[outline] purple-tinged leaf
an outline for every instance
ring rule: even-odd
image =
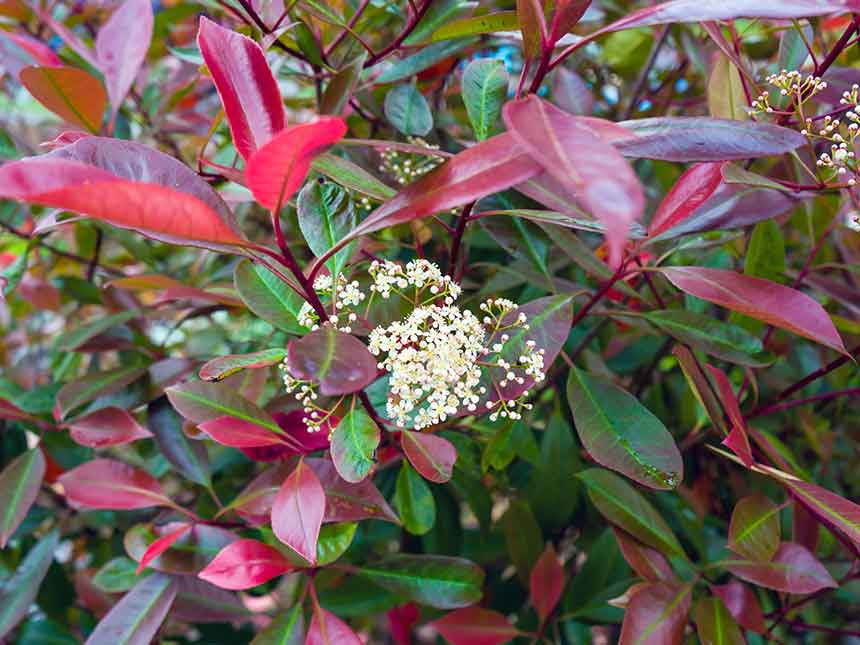
[[[302,338],[289,343],[288,365],[290,374],[295,378],[312,381],[319,384],[321,394],[328,396],[346,394],[359,391],[374,381],[377,375],[376,360],[363,343],[355,337],[337,330],[331,324],[326,324]]]
[[[624,247],[632,224],[641,218],[645,204],[643,188],[632,168],[611,145],[592,132],[589,127],[575,117],[533,95],[524,99],[510,102],[503,107],[503,118],[511,134],[545,170],[559,182],[571,196],[604,225],[610,253],[610,264],[615,267],[620,264]]]
[[[223,548],[207,566],[199,573],[198,577],[222,589],[235,590],[243,590],[257,586],[294,569],[294,567],[284,555],[275,548],[253,539],[240,539]]]
[[[177,584],[175,579],[163,574],[157,573],[143,579],[117,603],[99,623],[86,641],[86,645],[103,645],[108,642],[125,645],[149,645],[167,616],[177,594]]]
[[[409,461],[418,473],[426,479],[438,483],[444,483],[450,480],[457,457],[457,453],[453,444],[446,439],[429,433],[416,432],[405,430],[401,431],[401,446]]]
[[[305,645],[363,645],[362,639],[343,621],[332,613],[320,607],[315,607],[313,615],[305,641]]]
[[[729,528],[729,538],[728,547],[740,556],[754,561],[765,562],[769,561],[777,551],[781,542],[779,513],[781,509],[769,499],[759,494],[753,494],[738,501],[733,511]]]
[[[806,548],[792,542],[783,542],[770,562],[760,562],[745,560],[727,560],[721,562],[732,574],[748,582],[774,590],[795,594],[808,594],[827,588],[835,588],[839,586],[824,566]]]
[[[164,391],[173,406],[183,417],[198,424],[220,419],[226,416],[244,421],[276,434],[283,434],[280,427],[270,414],[241,395],[227,383],[213,383],[201,381],[189,381],[182,384],[169,387]]]
[[[684,220],[709,198],[723,181],[721,170],[724,163],[704,163],[695,165],[682,174],[658,207],[648,227],[648,235],[655,236],[675,226]]]
[[[323,459],[307,459],[305,463],[316,473],[325,491],[326,498],[324,522],[358,521],[362,519],[379,519],[399,524],[399,519],[371,480],[367,479],[359,483],[350,483],[341,478],[331,461]]]
[[[172,502],[166,497],[158,481],[147,473],[121,462],[108,459],[96,459],[85,463],[61,475],[59,481],[63,487],[65,496],[70,503],[78,508],[120,510],[128,510],[158,506],[171,506]]]
[[[541,54],[542,46],[548,35],[542,0],[516,0],[517,15],[523,40],[523,48],[526,58],[536,58]]]
[[[35,501],[44,478],[46,467],[46,460],[40,448],[36,447],[18,456],[6,466],[0,474],[0,497],[3,501],[2,513],[0,513],[0,548],[5,548],[8,542],[29,511]]]
[[[325,514],[326,498],[324,489],[318,477],[310,467],[301,459],[291,474],[284,482],[274,500],[271,518],[272,528],[278,539],[311,564],[315,564],[317,557],[317,544],[320,528]]]
[[[800,480],[785,478],[779,478],[780,483],[819,521],[829,528],[837,530],[850,540],[860,550],[860,506],[818,485]]]
[[[739,581],[733,580],[724,585],[710,585],[711,592],[720,598],[737,623],[746,629],[759,633],[764,633],[765,629],[763,612],[754,592],[750,588]]]
[[[693,613],[699,639],[703,645],[745,645],[746,641],[739,626],[720,598],[716,596],[702,596],[696,604]]]
[[[630,599],[625,612],[619,645],[681,645],[683,638],[683,634],[691,602],[692,585],[679,586],[662,582],[640,585]]]
[[[313,159],[344,136],[347,130],[346,124],[340,117],[322,116],[313,121],[289,127],[276,135],[249,158],[245,175],[248,186],[257,201],[267,209],[272,210],[284,205],[291,196],[300,188],[308,173]]]
[[[846,354],[846,349],[827,312],[813,299],[799,291],[767,280],[739,274],[731,271],[701,267],[671,267],[661,269],[661,273],[679,289],[689,294],[760,320],[771,325],[785,329]]]
[[[197,42],[221,99],[236,149],[247,160],[287,125],[287,119],[277,82],[259,45],[248,37],[219,26],[205,17],[201,17]]]
[[[96,448],[125,444],[142,439],[153,437],[152,433],[140,425],[134,417],[127,411],[117,407],[107,407],[74,419],[66,424],[73,440],[80,445]]]
[[[625,156],[679,162],[715,162],[746,159],[788,153],[805,144],[807,140],[795,130],[765,123],[696,117],[656,117],[619,122],[618,126],[632,133],[633,137],[613,140],[613,145]]]
[[[220,588],[194,576],[189,575],[177,576],[177,596],[171,611],[171,617],[178,621],[198,623],[221,623],[233,621],[244,621],[249,619],[250,612],[245,606],[241,597],[237,593]]]
[[[595,99],[592,91],[581,77],[573,71],[560,65],[553,73],[551,77],[551,97],[554,103],[570,114],[581,116],[590,116],[593,111]]]
[[[567,385],[567,395],[577,432],[586,450],[597,463],[621,473],[646,486],[657,489],[673,489],[683,481],[683,461],[672,436],[661,422],[633,396],[610,382],[587,374],[572,366]]]
[[[531,570],[529,581],[530,600],[537,613],[542,625],[556,607],[563,591],[565,583],[564,568],[560,562],[553,546],[549,543]]]
[[[678,580],[665,557],[658,551],[640,542],[625,531],[613,526],[612,528],[623,556],[626,561],[637,574],[649,582],[673,582]]]
[[[550,33],[550,38],[554,43],[560,39],[576,25],[585,13],[591,4],[592,0],[556,0],[552,19]]]
[[[118,111],[130,89],[144,61],[152,39],[154,19],[151,0],[125,0],[113,13],[106,23],[101,27],[96,37],[95,50],[99,68],[104,74],[111,103],[111,122],[113,122]]]
[[[447,641],[453,645],[502,645],[521,635],[520,631],[511,624],[504,615],[496,611],[480,607],[476,605],[453,611],[429,624]]]

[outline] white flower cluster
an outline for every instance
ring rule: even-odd
[[[409,137],[408,140],[410,144],[422,147],[428,150],[428,156],[411,153],[404,153],[394,149],[385,149],[382,154],[382,162],[379,167],[379,171],[389,174],[401,185],[405,185],[436,168],[442,163],[442,159],[432,155],[432,151],[440,149],[438,145],[433,145],[418,137]]]
[[[431,302],[442,297],[446,305],[452,304],[459,296],[462,288],[448,276],[443,274],[437,265],[426,260],[418,259],[409,262],[404,269],[402,265],[388,261],[373,261],[369,269],[373,282],[370,287],[371,292],[378,294],[384,299],[388,299],[393,292],[411,301],[417,306]],[[420,298],[424,290],[429,291],[430,295],[429,299],[422,302]],[[411,295],[406,292],[411,286],[415,292]]]
[[[320,430],[322,424],[331,416],[332,412],[318,407],[316,403],[319,395],[316,391],[316,385],[310,381],[295,378],[290,374],[288,359],[284,358],[279,367],[283,373],[283,381],[287,393],[293,393],[296,399],[303,407],[305,424],[309,432],[316,432]]]
[[[544,349],[538,349],[534,340],[525,341],[521,354],[513,363],[503,356],[511,329],[529,329],[526,313],[510,316],[519,306],[507,299],[490,299],[480,305],[482,320],[453,304],[462,290],[449,276],[443,275],[437,266],[424,260],[414,260],[404,267],[392,262],[374,262],[370,270],[373,280],[371,290],[386,299],[394,292],[415,306],[412,313],[403,320],[372,330],[368,347],[374,355],[386,354],[377,365],[391,374],[387,413],[399,425],[419,429],[440,423],[461,411],[476,412],[481,399],[488,395],[487,386],[481,384],[483,375],[487,374],[495,390],[496,399],[484,403],[493,422],[499,417],[515,419],[521,417],[521,411],[532,407],[525,403],[528,390],[507,399],[503,391],[510,384],[524,385],[527,379],[537,382],[544,380]]]
[[[313,287],[319,296],[329,296],[333,302],[334,313],[328,316],[328,321],[341,331],[348,333],[352,332],[352,323],[358,320],[358,315],[353,311],[344,311],[350,308],[355,307],[365,300],[366,294],[360,290],[359,281],[348,282],[343,274],[339,274],[336,281],[329,275],[318,275],[314,281]],[[299,324],[314,331],[319,328],[319,317],[310,304],[305,302],[302,306],[297,316]],[[337,327],[344,315],[346,324]]]
[[[772,74],[766,78],[767,83],[779,90],[780,96],[787,97],[791,95],[792,99],[801,103],[809,99],[819,92],[827,88],[827,84],[819,77],[811,75],[804,77],[802,73],[796,70],[789,71],[783,70],[778,74]],[[772,113],[776,111],[781,111],[782,108],[771,106],[769,93],[765,92],[758,96],[752,103],[752,114],[767,113]]]
[[[388,354],[378,365],[391,373],[387,412],[400,427],[405,426],[411,414],[415,412],[412,428],[419,429],[437,424],[456,414],[462,406],[471,411],[475,411],[481,395],[487,390],[479,386],[481,370],[477,363],[484,349],[483,342],[486,332],[479,319],[471,313],[452,305],[436,306],[419,306],[404,320],[395,322],[387,327],[378,327],[371,331],[369,349],[375,355]]]

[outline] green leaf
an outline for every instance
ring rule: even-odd
[[[326,524],[321,527],[317,545],[317,566],[323,566],[331,563],[335,561],[343,555],[352,543],[358,524],[355,522],[344,522],[342,523],[332,523]]]
[[[59,351],[67,352],[75,350],[89,340],[98,335],[107,331],[113,327],[120,325],[138,316],[141,312],[137,310],[127,310],[118,313],[103,317],[99,317],[65,334],[61,337],[57,347]]]
[[[340,115],[348,103],[359,81],[367,55],[366,51],[362,51],[339,70],[331,79],[324,92],[320,106],[320,114],[335,115]]]
[[[659,420],[633,396],[608,381],[586,374],[572,366],[568,380],[567,395],[578,434],[589,454],[600,464],[617,471],[646,486],[659,489],[671,489],[683,480],[683,461],[671,435]]]
[[[5,548],[9,540],[26,516],[29,510],[35,501],[43,480],[46,468],[46,462],[42,451],[38,446],[21,454],[5,467],[0,475],[0,497],[3,501],[0,516],[0,548]]]
[[[780,525],[779,514],[780,508],[765,496],[758,494],[753,494],[738,501],[733,511],[729,528],[729,538],[728,547],[738,554],[750,560],[756,561],[767,562],[774,556],[780,545]]]
[[[52,531],[36,543],[29,551],[12,576],[5,580],[0,590],[0,638],[6,637],[13,628],[27,615],[52,562],[59,543],[59,532]]]
[[[476,59],[467,65],[462,78],[462,94],[467,113],[477,139],[483,140],[489,137],[500,116],[502,105],[507,97],[509,78],[503,62],[497,59]]]
[[[2,302],[4,296],[8,295],[16,289],[27,270],[28,266],[28,261],[31,249],[36,245],[35,241],[31,241],[12,263],[7,266],[0,274],[0,302]]]
[[[544,547],[544,542],[541,530],[528,504],[521,500],[516,500],[511,503],[502,520],[502,525],[508,553],[516,569],[519,578],[527,587],[531,570],[538,559]]]
[[[118,557],[112,559],[103,565],[96,573],[92,580],[93,583],[97,588],[106,593],[121,593],[130,590],[140,579],[136,572],[138,564],[132,560],[126,557]]]
[[[580,548],[586,553],[586,559],[567,589],[562,601],[562,608],[565,615],[603,622],[620,622],[621,612],[618,608],[608,605],[608,601],[620,595],[629,588],[631,581],[631,571],[624,559],[611,529],[607,528],[588,544],[580,544]]]
[[[541,524],[559,529],[567,526],[576,508],[580,495],[580,487],[574,475],[581,467],[577,446],[575,444],[572,429],[557,410],[552,416],[541,438],[540,455],[532,475],[528,490],[531,507]]]
[[[443,556],[396,554],[385,559],[373,566],[358,568],[357,573],[384,588],[399,594],[402,600],[410,600],[441,609],[452,609],[472,605],[481,598],[484,575],[483,569],[466,559]]]
[[[441,41],[455,38],[506,31],[514,31],[519,29],[519,21],[515,11],[503,11],[457,19],[445,24],[432,33],[431,41]]]
[[[417,26],[405,40],[404,45],[411,47],[423,43],[431,38],[433,33],[442,26],[456,19],[461,15],[474,10],[474,2],[467,0],[434,0],[430,5],[429,9],[424,15]]]
[[[283,612],[272,621],[266,628],[259,632],[250,645],[303,645],[305,641],[304,628],[304,620],[301,603],[296,603],[292,609]]]
[[[308,330],[298,324],[297,315],[305,301],[275,274],[263,267],[246,260],[237,265],[234,274],[234,283],[240,297],[252,312],[270,324],[286,332],[299,335],[304,333]]]
[[[398,82],[408,78],[459,52],[476,41],[473,37],[464,39],[450,40],[432,44],[422,48],[416,53],[406,58],[399,60],[377,77],[376,82],[378,84]]]
[[[705,315],[683,310],[673,310],[666,309],[647,312],[641,315],[648,321],[681,342],[705,353],[726,361],[746,366],[760,366],[766,363],[758,355],[764,350],[760,339],[741,328]]]
[[[198,424],[226,416],[237,418],[270,430],[278,434],[284,433],[268,412],[247,400],[226,383],[212,383],[200,381],[189,381],[182,384],[169,387],[165,392],[173,407],[184,417]]]
[[[39,617],[33,617],[23,625],[18,635],[18,642],[23,643],[37,643],[40,645],[78,645],[79,640],[54,621],[47,618]]]
[[[600,513],[610,522],[625,530],[641,542],[667,555],[676,555],[686,559],[684,552],[672,531],[650,503],[637,491],[624,480],[613,473],[600,469],[590,469],[576,474],[585,484],[590,498]]]
[[[352,201],[347,191],[334,183],[316,181],[308,183],[298,196],[297,203],[298,222],[300,229],[312,252],[318,257],[322,256],[354,228],[358,220]],[[347,245],[325,263],[332,276],[338,276],[354,251],[356,242]]]
[[[213,381],[220,381],[245,369],[250,369],[266,367],[278,364],[287,356],[287,348],[272,348],[248,354],[235,354],[217,357],[204,364],[199,371],[199,375],[202,380]]]
[[[374,458],[375,452],[380,440],[380,431],[378,427],[366,412],[362,409],[353,409],[342,418],[332,433],[330,451],[335,467],[342,478],[351,483],[356,483],[365,479],[369,474],[375,462]]]
[[[740,120],[749,120],[748,107],[742,85],[740,73],[731,60],[723,54],[719,54],[717,61],[712,70],[707,87],[708,104],[711,116],[717,118]]]
[[[385,98],[384,105],[384,111],[387,119],[397,130],[406,135],[414,135],[423,136],[429,133],[433,126],[433,118],[429,105],[424,97],[413,83],[407,83],[396,87],[389,91]]]
[[[429,487],[423,478],[404,460],[397,478],[394,499],[394,503],[404,527],[408,532],[417,535],[423,535],[431,529],[435,522],[436,514],[435,501]]]
[[[315,158],[312,164],[313,169],[349,189],[355,191],[379,201],[385,201],[396,195],[396,190],[388,186],[356,164],[349,160],[329,153],[324,153]]]
[[[703,596],[696,604],[693,611],[693,615],[700,640],[703,645],[744,645],[745,641],[741,630],[734,618],[720,599],[715,596]]]
[[[755,225],[747,249],[745,258],[744,271],[746,275],[763,278],[775,282],[783,282],[785,278],[785,240],[780,226],[774,220],[765,220]]]

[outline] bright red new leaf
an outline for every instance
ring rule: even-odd
[[[223,548],[207,566],[199,573],[198,577],[223,589],[238,590],[248,589],[264,583],[273,578],[293,570],[294,566],[289,561],[280,551],[259,541],[251,539],[240,539]]]
[[[320,608],[314,612],[304,645],[363,645],[363,641],[358,636],[345,622],[329,611]]]
[[[402,430],[401,435],[401,445],[409,461],[418,473],[428,480],[438,483],[445,483],[451,479],[454,464],[457,458],[457,453],[453,444],[446,439],[432,434]]]
[[[171,502],[165,495],[158,481],[148,473],[121,462],[108,459],[97,459],[85,463],[61,475],[58,480],[62,485],[68,502],[78,507],[96,509],[128,510],[158,506],[171,506]]]
[[[530,596],[531,602],[537,612],[542,624],[555,608],[562,594],[565,583],[564,569],[560,562],[553,546],[549,543],[540,557],[534,565],[530,574]]]
[[[139,575],[146,567],[149,563],[160,555],[169,548],[180,538],[193,528],[193,524],[183,524],[183,525],[167,534],[160,537],[151,543],[144,553],[140,560],[136,573]]]
[[[520,635],[519,631],[499,612],[476,606],[471,606],[453,611],[430,623],[443,637],[453,645],[500,645]]]
[[[801,292],[767,280],[724,270],[701,267],[669,267],[660,270],[679,290],[805,337],[846,354],[844,345],[828,314],[818,302]]]
[[[316,156],[343,137],[347,130],[346,123],[339,117],[321,116],[314,121],[289,127],[278,134],[253,154],[248,160],[246,171],[247,184],[257,201],[266,208],[273,210],[282,206],[299,189],[307,175],[311,163]]]
[[[729,434],[721,443],[731,449],[743,462],[748,469],[753,465],[754,461],[748,435],[748,429],[738,401],[728,378],[722,370],[713,366],[706,364],[706,368],[716,383],[720,399],[732,425],[732,429]]]
[[[631,225],[642,217],[645,203],[643,188],[632,168],[616,149],[596,135],[575,117],[533,95],[524,99],[507,103],[503,109],[503,117],[511,134],[548,173],[553,177],[604,226],[610,253],[610,264],[615,267],[619,266]]]
[[[320,528],[325,514],[326,500],[325,492],[319,478],[304,461],[300,460],[295,469],[284,482],[274,500],[271,517],[272,529],[279,540],[288,546],[310,563],[315,564],[317,557],[317,544]]]
[[[261,47],[251,39],[234,31],[223,28],[205,17],[201,17],[197,40],[199,48],[221,99],[236,149],[247,160],[287,125],[287,119],[277,82],[274,77]]]
[[[695,165],[682,174],[658,207],[648,227],[649,236],[655,236],[671,228],[683,220],[692,213],[708,199],[722,182],[722,175],[721,171],[724,163],[704,163]]]
[[[136,419],[127,411],[117,407],[107,407],[69,421],[66,425],[73,440],[80,445],[97,448],[115,445],[120,445],[143,439],[152,437],[152,433],[138,423]]]
[[[229,416],[224,416],[201,423],[198,427],[213,439],[223,445],[240,448],[250,448],[266,446],[286,446],[285,440],[279,435],[267,429],[249,421]]]

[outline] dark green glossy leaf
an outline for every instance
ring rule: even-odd
[[[303,645],[305,641],[304,628],[304,618],[301,603],[297,603],[291,610],[281,612],[270,625],[258,633],[250,645]]]
[[[126,557],[117,557],[107,562],[97,571],[92,580],[93,583],[97,588],[106,593],[120,593],[128,591],[137,583],[140,578],[136,572],[138,564],[132,560]]]
[[[489,137],[500,116],[502,105],[507,97],[509,78],[503,62],[496,59],[476,59],[469,64],[464,71],[461,83],[464,103],[473,129],[478,140],[483,140]]]
[[[337,184],[318,181],[308,183],[297,198],[298,224],[310,249],[317,257],[321,256],[350,232],[357,224],[357,217],[350,195]],[[332,276],[338,276],[354,251],[355,242],[347,245],[326,262]]]
[[[429,133],[433,126],[433,118],[428,102],[413,83],[406,83],[398,86],[389,91],[385,98],[384,107],[385,116],[388,120],[397,130],[406,135],[414,135],[423,136]]]
[[[441,609],[452,609],[473,604],[481,598],[484,575],[483,569],[468,560],[443,556],[433,556],[399,554],[388,557],[375,565],[361,568],[356,572],[382,587],[399,594],[403,600],[410,599],[418,603]]]
[[[462,38],[432,44],[424,47],[416,53],[396,62],[376,78],[377,83],[392,83],[406,79],[430,67],[440,61],[456,54],[474,42],[475,38]]]
[[[520,579],[527,586],[530,573],[540,555],[544,545],[543,537],[534,515],[528,504],[520,500],[514,500],[501,520],[508,553]]]
[[[672,436],[659,420],[633,396],[613,384],[580,371],[573,367],[568,378],[567,394],[577,431],[587,451],[600,464],[617,471],[644,485],[659,489],[671,489],[683,480],[683,462]]]
[[[312,164],[313,169],[345,187],[379,201],[385,201],[395,195],[396,191],[353,162],[329,153],[324,153],[315,158]]]
[[[289,333],[300,334],[308,331],[297,322],[297,315],[303,303],[303,299],[277,276],[266,268],[244,260],[236,266],[234,277],[235,286],[241,298],[252,312],[270,324]]]
[[[433,527],[436,517],[435,501],[428,485],[422,477],[410,466],[408,462],[404,461],[397,478],[394,503],[404,527],[409,532],[416,535],[422,535],[427,532]]]
[[[324,525],[321,528],[317,545],[317,566],[324,566],[338,560],[346,551],[350,546],[353,540],[358,524],[354,522],[345,522],[343,523],[332,523]]]

